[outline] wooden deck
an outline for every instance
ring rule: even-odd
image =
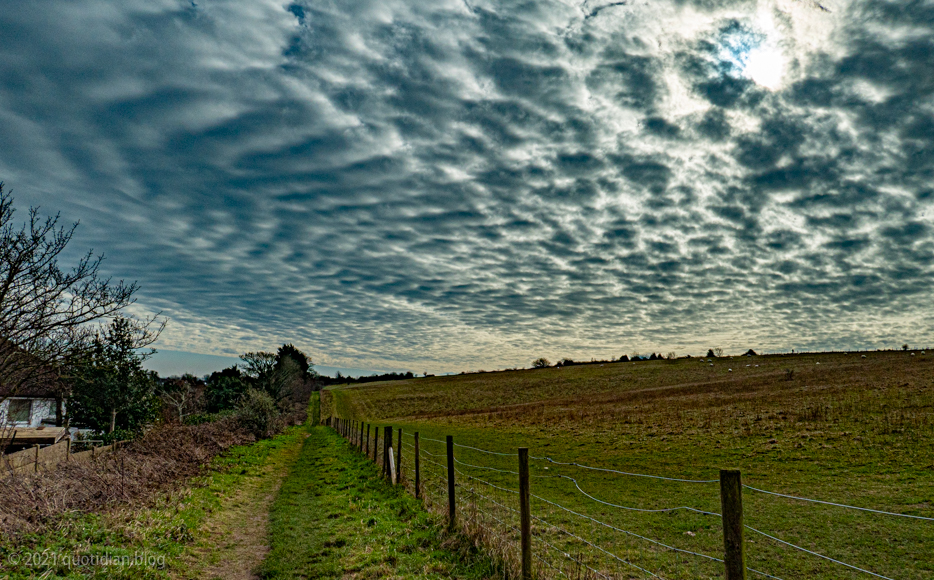
[[[29,447],[36,445],[51,445],[60,441],[63,437],[67,435],[67,430],[62,427],[41,427],[37,428],[15,428],[12,435],[12,441],[9,441],[11,450]]]

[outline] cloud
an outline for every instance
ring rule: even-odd
[[[161,341],[165,349],[228,355],[293,342],[322,363],[345,367],[454,371],[525,364],[535,356],[609,356],[637,350],[705,351],[712,343],[736,349],[836,348],[932,341],[926,296],[932,283],[934,87],[934,9],[920,2],[897,6],[875,0],[825,2],[830,12],[798,2],[517,4],[509,2],[248,2],[208,3],[83,1],[7,9],[0,18],[5,34],[0,54],[0,176],[22,204],[35,203],[81,223],[74,248],[106,251],[108,274],[140,281],[139,309],[164,312],[172,320]],[[750,51],[765,50],[783,67],[777,86],[760,86],[749,71]]]

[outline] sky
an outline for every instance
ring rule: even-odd
[[[271,0],[52,0],[41,2],[0,1],[0,176],[23,215],[31,204],[80,224],[62,266],[90,248],[105,255],[104,274],[140,283],[133,312],[169,318],[156,347],[165,353],[160,372],[184,371],[184,360],[230,362],[238,354],[293,343],[321,366],[368,371],[456,372],[529,366],[533,358],[604,358],[653,352],[701,355],[716,345],[728,352],[876,348],[931,345],[934,319],[934,2],[908,0],[627,0],[623,1],[335,0],[287,3]]]

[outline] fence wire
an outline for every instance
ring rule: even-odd
[[[722,559],[700,552],[679,547],[608,521],[628,513],[632,518],[637,514],[675,516],[678,512],[720,518],[721,514],[712,510],[677,504],[673,507],[641,507],[608,501],[586,490],[580,478],[560,473],[529,474],[531,478],[548,478],[569,481],[575,489],[566,491],[569,498],[580,497],[603,508],[618,510],[619,516],[603,511],[600,519],[536,494],[529,497],[539,503],[531,515],[533,521],[532,540],[543,548],[541,553],[532,552],[542,577],[604,578],[610,580],[630,578],[633,571],[663,580],[663,574],[676,573],[681,577],[717,576],[719,572],[698,568],[698,561],[722,565]],[[479,465],[459,457],[459,453],[480,454],[494,461],[517,457],[515,452],[500,452],[454,442],[455,510],[458,525],[463,532],[488,546],[505,570],[515,574],[518,565],[519,511],[515,507],[519,491],[508,486],[517,486],[518,472],[501,466]],[[447,441],[419,436],[421,496],[427,508],[446,515],[448,508]],[[677,483],[704,484],[718,483],[720,479],[696,479],[639,473],[588,465],[575,461],[559,461],[549,457],[528,456],[533,460],[546,462],[550,465],[581,469],[588,472]],[[764,495],[894,517],[934,522],[931,517],[897,513],[780,493],[743,484],[745,489]],[[886,576],[806,548],[747,525],[746,529],[780,545],[869,576],[892,580]],[[404,459],[399,466],[401,482],[415,494],[414,433],[405,430],[399,452]],[[375,449],[375,464],[382,465],[382,448],[378,446],[380,427],[375,436],[363,443]],[[782,580],[779,576],[748,567],[749,572],[769,579]],[[625,540],[608,538],[600,533],[600,528],[619,535]],[[494,481],[480,478],[475,472],[483,472]],[[360,438],[359,426],[349,439]],[[675,555],[675,562],[662,558],[666,554]],[[425,448],[434,445],[442,446],[434,452]],[[620,575],[619,568],[631,570]],[[589,539],[585,532],[590,525]]]

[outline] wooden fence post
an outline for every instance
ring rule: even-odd
[[[40,446],[41,445],[37,444],[34,447],[35,451],[34,468],[34,472],[38,473],[39,469],[39,456]]]
[[[384,438],[383,461],[383,475],[389,478],[390,474],[389,459],[390,448],[392,440],[392,427],[387,425],[384,429]]]
[[[398,428],[397,435],[396,464],[396,484],[401,484],[402,480],[402,428]]]
[[[723,523],[725,576],[726,580],[746,580],[744,535],[741,474],[739,470],[720,470],[720,486],[722,521]]]
[[[453,528],[455,524],[456,518],[455,491],[453,437],[449,435],[446,438],[447,460],[448,482],[448,498],[449,508],[448,512],[449,518],[449,526]]]
[[[70,461],[71,449],[71,442],[70,435],[66,440],[66,462]]]
[[[519,491],[520,513],[521,553],[521,580],[532,580],[532,559],[530,505],[528,448],[518,448],[519,468]]]
[[[364,446],[364,429],[365,423],[361,421],[360,423],[360,427],[358,439],[358,448],[362,453]]]
[[[414,432],[414,459],[415,481],[415,498],[420,500],[421,496],[420,466],[419,439],[419,432]]]
[[[367,423],[366,426],[366,430],[365,447],[364,451],[367,458],[369,458],[369,453],[370,431],[370,427],[371,427],[369,423]]]

